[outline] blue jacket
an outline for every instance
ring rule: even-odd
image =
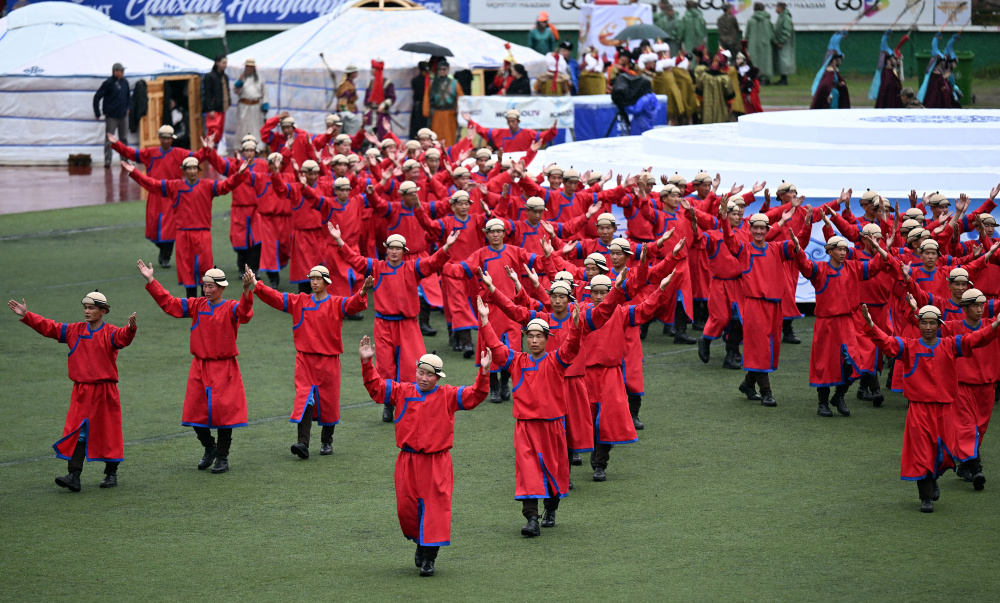
[[[103,112],[106,117],[117,118],[122,118],[127,115],[130,105],[130,91],[128,82],[124,77],[119,80],[113,76],[106,79],[95,94],[93,100],[93,106],[95,117],[100,118],[101,114],[100,105],[103,99]]]

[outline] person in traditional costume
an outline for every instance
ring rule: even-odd
[[[909,35],[904,35],[897,44],[895,50],[889,47],[888,41],[891,30],[886,29],[881,39],[879,59],[875,75],[867,97],[875,102],[875,108],[903,108],[902,101],[900,94],[902,87],[899,75],[903,74],[901,47],[909,39]]]
[[[436,74],[429,87],[425,88],[423,99],[423,113],[430,121],[430,129],[434,131],[442,145],[450,146],[456,143],[458,132],[457,116],[458,98],[465,94],[460,83],[449,73],[450,64],[444,60],[440,60],[436,67]]]
[[[381,140],[385,138],[392,129],[391,110],[396,101],[396,94],[393,82],[384,76],[384,61],[377,59],[371,61],[372,78],[366,91],[364,102],[366,109],[363,120],[363,126],[367,131],[372,132]]]
[[[264,79],[257,73],[255,59],[250,58],[245,60],[243,73],[235,83],[234,88],[238,100],[236,129],[235,133],[238,138],[249,134],[256,135],[262,127],[269,107]]]

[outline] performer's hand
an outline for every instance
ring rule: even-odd
[[[970,203],[970,199],[968,195],[964,193],[961,193],[956,203],[956,208],[960,213],[964,213],[968,207]]]
[[[998,194],[1000,194],[1000,184],[998,184],[993,188],[991,189],[990,193],[989,198],[991,201],[995,199]]]
[[[477,296],[477,310],[480,317],[482,327],[488,325],[489,313],[489,309],[483,300],[481,296]]]
[[[153,280],[153,276],[154,272],[152,261],[148,266],[140,259],[137,263],[138,268],[141,274],[150,284]]]
[[[493,282],[492,278],[488,273],[483,271],[482,268],[478,268],[479,276],[483,283],[492,294],[496,288]]]
[[[842,188],[842,190],[838,198],[838,203],[843,204],[849,204],[852,195],[853,189],[846,189],[846,190]]]
[[[717,189],[721,182],[721,174],[719,173],[718,172],[712,182],[712,187],[713,191],[717,190]]]
[[[365,335],[360,341],[359,350],[359,354],[361,361],[363,364],[370,361],[374,357],[375,353],[374,349],[372,346],[369,336]]]
[[[539,279],[536,271],[530,268],[529,268],[527,264],[522,264],[522,265],[528,276],[529,280],[531,280],[532,284],[537,289],[540,285]]]
[[[470,122],[472,119],[471,114],[468,112],[463,112],[462,111],[461,116],[465,121]]]
[[[134,332],[137,328],[136,313],[134,311],[129,318],[126,326]]]
[[[730,197],[738,194],[743,190],[744,186],[745,185],[738,185],[734,183],[731,188],[729,193]]]
[[[248,264],[245,264],[245,269],[242,277],[244,285],[244,291],[253,291],[257,285],[257,281],[255,273],[250,268]]]
[[[785,224],[793,217],[795,209],[794,205],[782,213],[782,216],[778,224],[782,226]]]
[[[868,309],[867,304],[861,304],[861,313],[869,327],[870,328],[874,327],[874,324]]]
[[[460,231],[456,229],[451,231],[446,240],[444,245],[444,249],[449,249],[458,239],[460,235]]]
[[[23,318],[27,312],[27,308],[26,303],[23,298],[21,303],[19,303],[14,300],[9,300],[8,305],[11,310],[18,316]]]
[[[804,203],[805,199],[805,196],[800,196],[792,200],[792,208],[796,208],[800,206]]]
[[[625,290],[622,288],[627,270],[622,270],[617,276],[615,280],[614,286],[618,288],[623,291]]]
[[[135,171],[135,167],[129,162],[125,160],[122,160],[121,163],[122,169],[126,171],[127,173],[131,173]]]
[[[547,221],[541,219],[540,223],[544,231],[550,236],[555,237],[555,232],[554,227]]]
[[[674,235],[675,229],[671,228],[664,233],[657,241],[657,247],[662,247],[662,245]]]
[[[480,371],[483,375],[487,375],[490,373],[492,364],[492,352],[489,348],[485,348],[480,357]]]
[[[686,238],[681,238],[680,240],[675,246],[673,250],[673,255],[675,256],[680,253],[683,248],[684,247],[686,242]]]
[[[910,194],[909,192],[908,198],[911,208],[915,208],[917,204],[917,194],[915,190],[911,188]]]
[[[639,256],[639,260],[640,264],[647,262],[648,252],[648,244],[640,244],[641,250]]]
[[[307,186],[307,182],[306,177],[302,174],[300,174],[298,178],[299,183],[303,186]]]
[[[1000,240],[992,245],[986,254],[986,261],[990,261],[1000,247]]]
[[[666,174],[661,174],[660,178],[661,184],[665,186],[665,185],[669,184],[669,178]]]
[[[580,327],[579,315],[580,317],[580,309],[578,304],[574,304],[572,315],[572,319],[574,327]]]
[[[335,225],[331,222],[327,222],[327,227],[329,232],[334,239],[337,244],[342,247],[345,244],[341,236],[341,229],[339,225]]]
[[[367,296],[369,292],[373,291],[374,287],[374,278],[370,275],[366,277],[366,278],[360,291],[361,296]]]
[[[519,276],[510,266],[504,266],[507,275],[512,281],[514,283],[515,291],[518,292],[521,290],[521,285],[520,281]]]
[[[598,201],[589,206],[586,215],[588,219],[599,212],[602,206],[602,201]]]
[[[562,254],[564,255],[572,250],[573,250],[576,245],[576,243],[569,243],[565,244],[562,250]]]
[[[107,133],[107,139],[110,143],[114,144],[120,140],[115,135],[111,133]]]
[[[675,273],[673,270],[671,273],[661,280],[659,287],[660,291],[664,291],[673,279]]]
[[[759,192],[764,189],[766,185],[766,181],[764,181],[760,183],[759,184],[755,182],[752,188],[752,192],[755,194]]]
[[[208,148],[214,148],[214,142],[213,137],[209,136],[202,136],[200,139],[203,147]]]
[[[919,309],[918,305],[913,295],[907,292],[907,301],[909,306],[910,306],[914,313],[918,313]]]

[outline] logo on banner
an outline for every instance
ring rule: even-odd
[[[598,36],[599,42],[605,46],[614,46],[617,42],[614,38],[620,31],[627,27],[638,23],[642,23],[642,19],[635,17],[622,17],[620,21],[613,21],[604,26]]]

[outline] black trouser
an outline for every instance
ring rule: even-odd
[[[878,376],[874,374],[868,374],[866,373],[861,375],[860,382],[860,387],[868,389],[871,391],[880,390],[880,385]]]
[[[522,513],[524,517],[529,519],[538,516],[538,498],[522,499]],[[544,499],[544,503],[543,503],[545,511],[554,511],[558,509],[560,498],[555,495]]]
[[[745,379],[745,383],[749,386],[752,386],[756,383],[759,387],[761,392],[770,391],[771,389],[769,378],[769,373],[752,371],[747,371]]]
[[[819,401],[826,402],[830,400],[830,393],[831,389],[828,385],[823,387],[818,387],[817,390]],[[835,386],[835,396],[844,396],[848,391],[850,387],[851,383],[846,383]],[[849,375],[853,369],[849,363],[845,362],[842,366],[842,374]],[[862,380],[866,375],[862,375]]]
[[[243,274],[248,266],[254,273],[259,272],[260,256],[262,245],[259,243],[247,249],[236,249],[238,274]]]
[[[606,470],[610,457],[610,452],[614,445],[597,443],[595,440],[595,449],[591,455],[591,466],[595,469],[599,467]]]
[[[417,551],[420,556],[427,560],[431,561],[435,561],[439,551],[440,547],[438,546],[427,546],[417,545]]]
[[[725,338],[726,352],[739,351],[739,347],[743,339],[743,324],[738,320],[733,319],[730,323],[728,332]]]
[[[311,404],[305,407],[302,419],[298,424],[297,430],[298,432],[298,443],[309,444],[310,440],[312,421],[314,414],[314,406]],[[321,444],[331,444],[335,429],[335,425],[323,425],[321,431]]]
[[[217,456],[227,458],[229,453],[232,440],[233,428],[221,428],[217,429],[218,441],[213,437],[209,428],[201,427],[193,427],[193,428],[199,440],[206,449],[217,444]]]
[[[86,438],[78,441],[72,457],[68,462],[68,473],[81,473],[82,471],[86,455]],[[105,462],[105,474],[112,475],[116,475],[120,462]]]
[[[186,296],[189,298],[201,297],[204,296],[203,287],[201,295],[199,295],[197,286],[193,287],[185,287],[186,291]]]
[[[159,249],[159,259],[169,261],[174,249],[174,242],[165,242],[155,243]]]
[[[920,500],[928,500],[933,499],[933,495],[934,487],[936,483],[936,479],[932,478],[924,478],[917,481],[918,493]]]
[[[687,327],[689,320],[682,302],[678,299],[675,309],[674,326],[675,332],[680,333],[686,332]]]

